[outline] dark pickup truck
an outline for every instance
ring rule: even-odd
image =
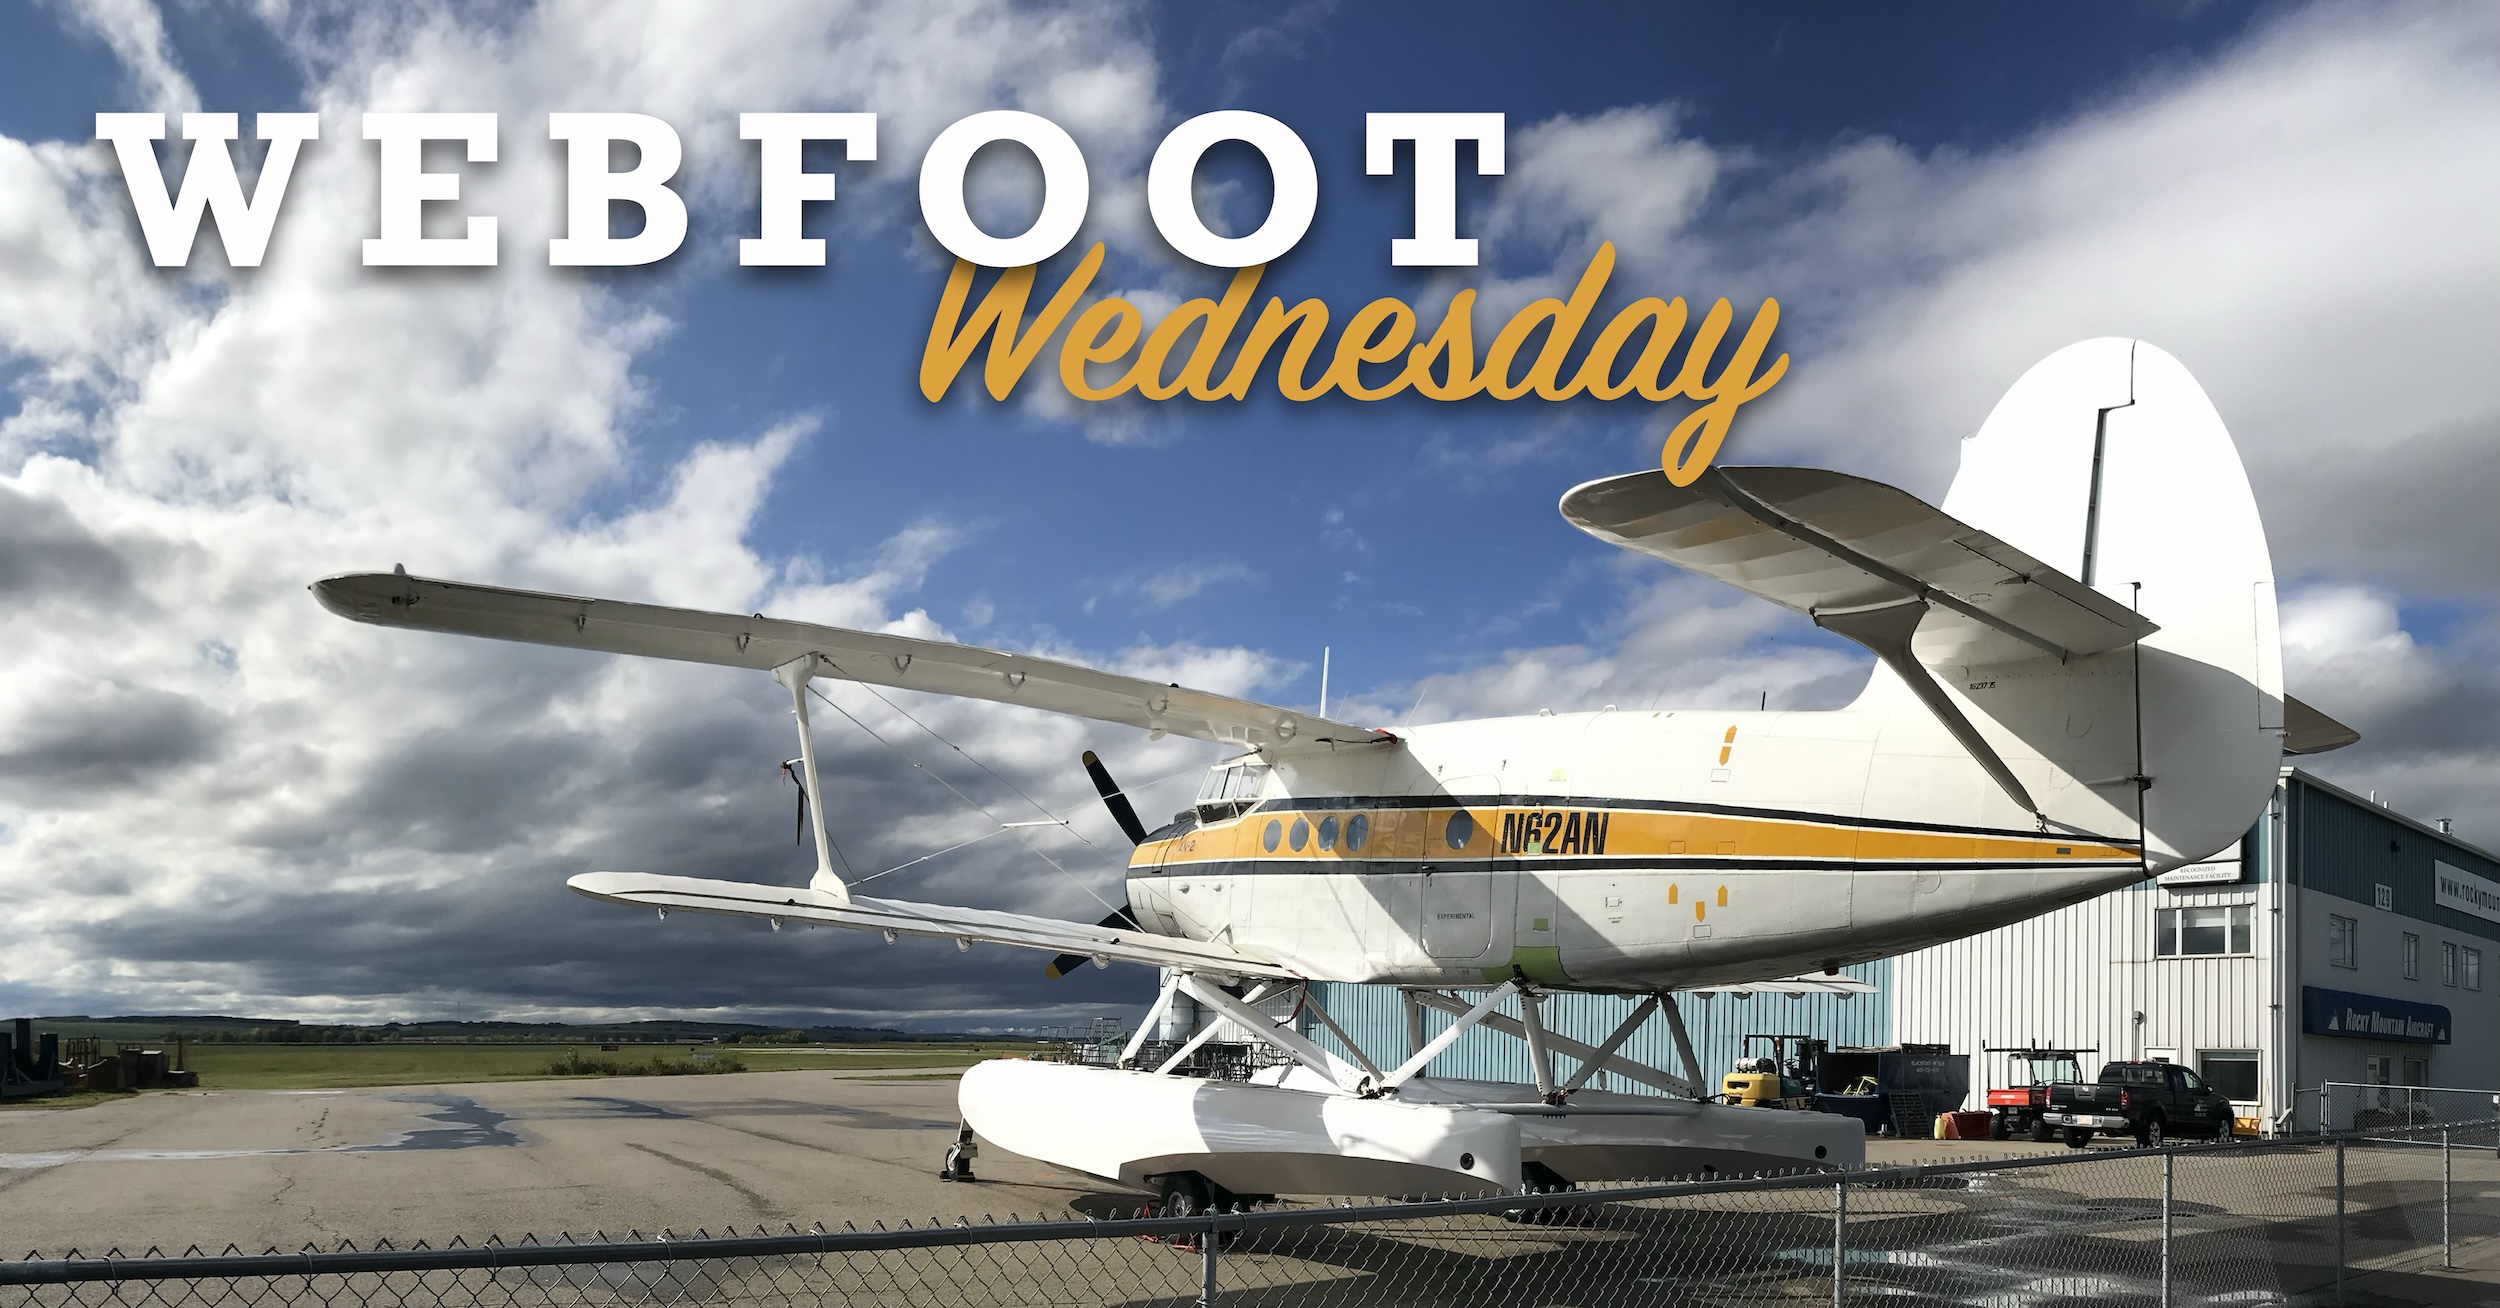
[[[2096,1134],[2131,1135],[2140,1146],[2157,1147],[2173,1136],[2221,1139],[2233,1130],[2234,1112],[2230,1101],[2210,1089],[2194,1071],[2171,1063],[2130,1061],[2104,1063],[2095,1084],[2069,1082],[2045,1086],[2047,1104],[2039,1119],[2040,1126],[2062,1130],[2065,1143],[2072,1148],[2085,1148]]]

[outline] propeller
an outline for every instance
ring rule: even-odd
[[[1095,753],[1089,750],[1082,754],[1083,765],[1114,820],[1133,845],[1143,844],[1148,833],[1127,796]],[[1055,980],[1076,970],[1090,960],[1089,954],[1067,953],[1054,957],[1045,967],[1046,976]],[[1124,905],[1096,924],[1103,928],[1134,931],[1141,929],[1130,908]]]
[[[1148,833],[1126,795],[1095,753],[1089,750],[1083,753],[1082,762],[1102,799],[1122,831],[1134,845],[1143,844]]]

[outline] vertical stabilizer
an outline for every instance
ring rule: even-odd
[[[2063,661],[2045,658],[2001,666],[1936,669],[1971,713],[2014,737],[2008,753],[2034,752],[2046,766],[2034,788],[2050,818],[2106,831],[2134,825],[2137,779],[2144,779],[2142,823],[2155,869],[2207,856],[2239,837],[2254,820],[2275,780],[2282,754],[2283,694],[2273,577],[2263,526],[2236,447],[2207,396],[2176,358],[2144,342],[2102,338],[2061,349],[2025,373],[1963,447],[1962,467],[1942,506],[1946,512],[2067,573],[2159,626],[2140,646]],[[1897,702],[1905,696],[1897,679],[1880,668],[1862,704]]]

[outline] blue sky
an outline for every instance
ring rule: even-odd
[[[1097,648],[1140,638],[1257,645],[1311,665],[1284,694],[1315,700],[1320,646],[1335,647],[1338,692],[1401,684],[1421,671],[1479,660],[1520,641],[1515,614],[1548,605],[1537,626],[1574,641],[1613,611],[1614,562],[1551,511],[1562,488],[1647,461],[1642,403],[1287,403],[1268,390],[1246,403],[1153,414],[1147,440],[1105,446],[1074,426],[965,392],[932,407],[914,389],[921,337],[942,276],[905,252],[907,216],[870,226],[843,207],[812,210],[808,232],[834,241],[836,267],[798,272],[739,270],[723,246],[755,222],[752,204],[699,207],[689,247],[660,271],[619,278],[620,291],[672,317],[672,334],[638,361],[653,396],[636,426],[636,465],[591,502],[594,509],[646,496],[693,441],[738,436],[795,413],[827,421],[789,461],[753,527],[759,544],[840,563],[866,556],[913,521],[934,515],[966,532],[965,547],[931,572],[923,595],[937,617],[969,632],[976,602],[995,611],[993,640],[1018,641],[1049,631]],[[1393,7],[1168,6],[1136,18],[1162,65],[1160,88],[1172,119],[1221,108],[1252,108],[1292,123],[1320,160],[1323,205],[1312,235],[1268,276],[1261,293],[1325,297],[1340,316],[1377,294],[1438,305],[1435,274],[1390,267],[1385,244],[1409,226],[1412,177],[1362,173],[1362,115],[1383,109],[1501,110],[1517,125],[1671,100],[1685,129],[1727,149],[1798,158],[1852,137],[1883,136],[1917,150],[1989,151],[2162,71],[2188,67],[2245,33],[2265,6],[1937,6],[1894,13],[1810,6],[1594,6],[1564,21],[1485,3],[1418,13]],[[109,48],[38,8],[13,35],[0,130],[80,139],[123,84]],[[208,105],[254,109],[301,106],[305,81],[264,29],[211,9],[168,12],[168,40]],[[1533,467],[1470,471],[1471,450],[1555,424],[1570,428]],[[1745,296],[1753,287],[1618,281],[1618,295]],[[908,178],[917,160],[891,154],[843,173]],[[1238,208],[1259,213],[1265,180],[1235,157],[1226,173],[1253,191]],[[1173,279],[1184,294],[1217,294],[1225,276],[1198,268]],[[1463,199],[1481,208],[1501,181],[1466,176]],[[1155,596],[1132,593],[1143,576],[1176,572]],[[828,93],[826,107],[878,109]],[[1779,421],[1768,403],[1746,425]]]
[[[290,607],[313,575],[372,566],[841,620],[1194,676],[1224,690],[1308,704],[1329,645],[1337,700],[1377,719],[1650,701],[1824,707],[1847,699],[1863,660],[1796,621],[1586,539],[1553,512],[1568,486],[1656,459],[1659,414],[1623,401],[1052,402],[1046,365],[1008,402],[917,394],[917,360],[945,270],[911,203],[920,148],[945,120],[984,107],[1053,114],[1088,148],[1108,287],[1153,306],[1221,290],[1223,275],[1177,261],[1139,218],[1142,159],[1169,125],[1214,108],[1258,109],[1294,126],[1318,159],[1319,218],[1260,288],[1348,312],[1379,294],[1434,312],[1458,284],[1507,304],[1566,285],[1601,239],[1624,252],[1613,294],[1781,300],[1790,378],[1741,417],[1723,462],[1821,462],[1941,496],[1958,438],[2030,362],[2077,338],[2133,333],[2172,349],[2209,388],[2247,455],[2285,582],[2296,692],[2362,727],[2370,743],[2322,768],[2492,841],[2490,617],[2492,358],[2493,22],[2465,5],[2386,13],[2239,4],[1605,7],[949,4],[942,6],[330,8],[18,6],[1,21],[0,322],[0,486],[51,534],[0,539],[0,551],[89,550],[145,602],[30,598],[16,695],[0,711],[0,877],[50,943],[0,975],[0,993],[46,1009],[201,1005],[340,1014],[767,1007],[728,926],[681,933],[654,977],[546,972],[488,927],[401,940],[369,967],[286,947],[273,923],[394,901],[635,940],[547,886],[593,862],[777,876],[786,821],[769,687],[375,638]],[[267,268],[147,270],[95,112],[322,109]],[[533,265],[557,209],[539,136],[549,108],[655,112],[684,135],[692,235],[664,265],[593,277]],[[504,216],[504,267],[473,277],[396,276],[353,266],[372,219],[361,108],[499,109],[505,162],[473,173],[465,205]],[[838,163],[843,198],[807,221],[834,249],[826,269],[739,269],[734,242],[755,229],[753,150],[734,139],[739,109],[876,110],[885,142],[876,163]],[[1416,109],[1506,113],[1509,175],[1461,180],[1461,232],[1485,237],[1480,269],[1395,270],[1386,246],[1410,227],[1411,175],[1362,175],[1363,114]],[[1037,1001],[1015,958],[948,981],[932,955],[907,987],[813,984],[789,1008],[975,1019],[1124,997],[1137,978],[1080,980]],[[1173,744],[962,709],[953,721],[1013,776],[1082,807],[1079,747],[1150,774],[1201,761]],[[889,862],[947,843],[948,797],[911,789],[891,753],[850,740],[832,811]],[[1077,913],[1083,897],[986,846],[913,891]],[[1262,170],[1218,154],[1204,204],[1220,223],[1264,212]],[[149,807],[214,816],[142,842],[128,824]],[[807,957],[842,975],[849,944],[810,943]],[[499,957],[462,978],[417,960]],[[993,179],[1012,214],[1022,185],[1010,160]]]

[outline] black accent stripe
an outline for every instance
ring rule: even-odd
[[[1300,796],[1284,796],[1260,802],[1249,814],[1317,811],[1488,808],[1578,809],[1600,811],[1681,812],[1858,828],[2092,843],[2132,849],[2135,838],[2113,835],[1982,827],[1803,811],[1664,800],[1643,800],[1614,797],[1522,795]]]
[[[1889,872],[2043,870],[2137,868],[2137,860],[1941,861],[1887,862],[1709,855],[1630,855],[1618,857],[1556,857],[1524,855],[1500,856],[1505,866],[1495,867],[1493,859],[1451,860],[1334,858],[1222,860],[1166,863],[1156,867],[1131,867],[1129,877],[1198,877],[1260,875],[1338,875],[1357,876],[1414,875],[1428,870],[1437,873],[1529,873],[1543,871],[1665,872],[1716,870],[1792,870]]]

